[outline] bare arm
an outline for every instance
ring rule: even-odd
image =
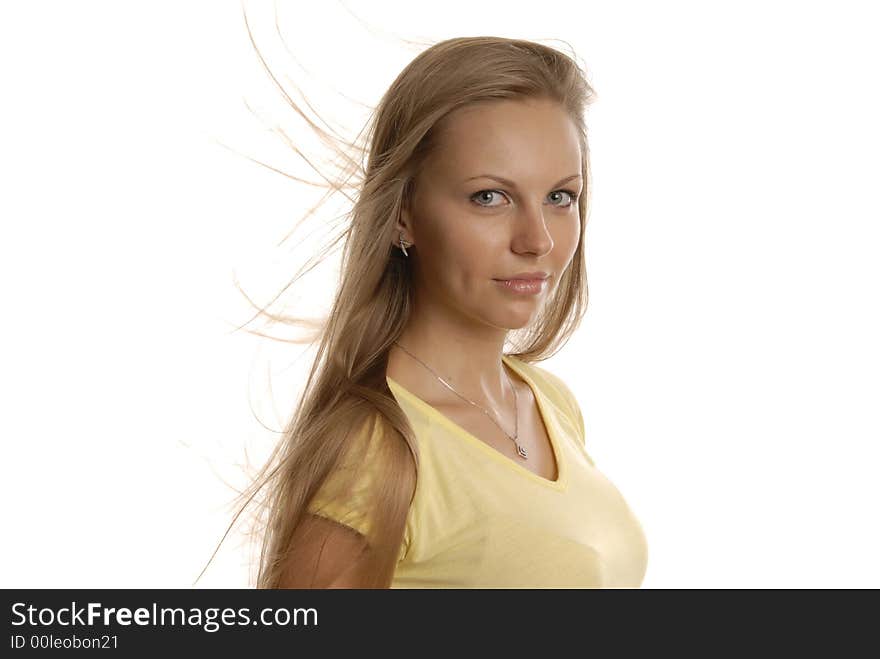
[[[363,577],[360,568],[361,560],[368,549],[366,541],[360,534],[348,527],[317,515],[307,514],[295,532],[279,587],[300,589],[351,588],[363,588]]]

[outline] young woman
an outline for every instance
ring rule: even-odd
[[[376,107],[370,128],[367,165],[359,182],[345,238],[341,277],[303,396],[269,462],[251,487],[268,489],[258,588],[535,588],[638,587],[647,567],[647,544],[640,524],[617,489],[598,471],[586,449],[582,414],[574,395],[561,379],[536,363],[557,351],[577,328],[589,300],[583,249],[590,175],[584,111],[595,93],[571,57],[538,43],[507,38],[477,37],[445,40],[420,53],[397,77]]]

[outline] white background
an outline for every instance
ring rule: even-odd
[[[278,40],[270,2],[248,2],[248,14],[258,45],[277,74],[298,82],[320,114],[353,137],[389,83],[424,46],[449,37],[487,34],[570,43],[599,96],[588,113],[594,185],[587,237],[590,307],[579,333],[560,354],[543,364],[570,384],[585,414],[588,450],[640,518],[651,549],[644,587],[880,587],[878,356],[878,169],[878,42],[869,2],[444,2],[408,10],[398,2],[278,3],[280,27],[295,61]],[[306,363],[254,336],[230,330],[252,317],[233,285],[233,271],[258,304],[267,304],[303,262],[280,242],[318,193],[243,157],[241,152],[316,181],[295,154],[244,105],[263,109],[316,159],[328,155],[283,100],[256,59],[237,0],[158,2],[4,2],[0,11],[2,94],[0,133],[2,339],[0,343],[3,533],[0,587],[190,587],[231,520],[233,489],[276,438]],[[196,587],[246,587],[250,554],[243,534],[232,532]],[[314,290],[329,298],[333,277]]]

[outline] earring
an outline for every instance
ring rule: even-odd
[[[404,241],[402,232],[400,232],[399,237],[400,247],[406,257],[408,254],[406,250],[406,247],[412,244]]]

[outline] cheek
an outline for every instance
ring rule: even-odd
[[[556,241],[556,247],[559,252],[559,258],[561,263],[566,264],[571,260],[578,246],[580,235],[580,222],[576,215],[572,222],[566,225]]]
[[[459,261],[463,274],[475,277],[484,278],[492,275],[492,269],[498,254],[504,252],[502,247],[489,241],[481,240],[475,238],[460,246],[458,251]]]
[[[488,232],[484,235],[474,227],[467,226],[468,218],[463,214],[458,214],[459,223],[449,223],[445,226],[438,226],[429,241],[433,254],[430,258],[433,266],[443,270],[442,275],[443,279],[453,282],[457,281],[466,286],[476,280],[482,281],[493,276],[493,256],[503,248],[498,242],[498,236]]]
[[[478,289],[480,280],[486,280],[488,267],[485,248],[481,249],[475,242],[466,237],[449,233],[433,235],[421,241],[428,246],[422,248],[423,277],[426,287],[441,295],[446,296],[471,298]]]
[[[448,290],[457,292],[457,296],[463,296],[468,299],[474,299],[483,293],[492,276],[492,260],[490,256],[491,252],[485,247],[481,248],[474,244],[462,244],[445,253],[445,263],[441,265],[441,271],[438,276]]]

